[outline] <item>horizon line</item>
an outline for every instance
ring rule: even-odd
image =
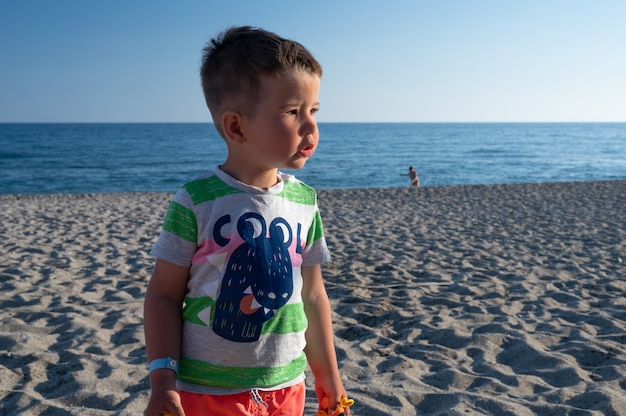
[[[317,124],[574,124],[578,123],[583,124],[587,123],[602,124],[617,124],[626,123],[626,120],[616,121],[597,121],[593,120],[579,121],[563,121],[556,120],[554,121],[318,121]],[[213,121],[0,121],[0,124],[207,124],[214,125]]]

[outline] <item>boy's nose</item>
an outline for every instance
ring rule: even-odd
[[[310,117],[310,120],[308,120],[302,125],[300,133],[302,137],[309,135],[311,135],[315,137],[317,133],[317,124],[316,120],[312,117]]]

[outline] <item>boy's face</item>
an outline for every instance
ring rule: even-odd
[[[317,147],[319,136],[315,114],[319,108],[319,98],[320,78],[303,70],[299,70],[279,78],[266,76],[262,78],[262,85],[258,101],[255,106],[252,115],[245,118],[243,129],[246,140],[246,151],[250,168],[256,169],[260,172],[279,169],[287,169],[294,170],[302,168],[306,162],[313,154]]]

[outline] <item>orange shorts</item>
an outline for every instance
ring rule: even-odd
[[[242,416],[286,416],[303,415],[306,391],[305,382],[279,390],[271,391],[255,390],[229,395],[210,395],[198,394],[180,391],[182,406],[186,414],[190,416],[201,415]]]

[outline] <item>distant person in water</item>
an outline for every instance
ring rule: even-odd
[[[407,174],[401,174],[401,176],[407,176],[410,178],[411,184],[411,188],[417,188],[420,186],[420,182],[417,171],[412,167],[414,166],[410,166]]]

